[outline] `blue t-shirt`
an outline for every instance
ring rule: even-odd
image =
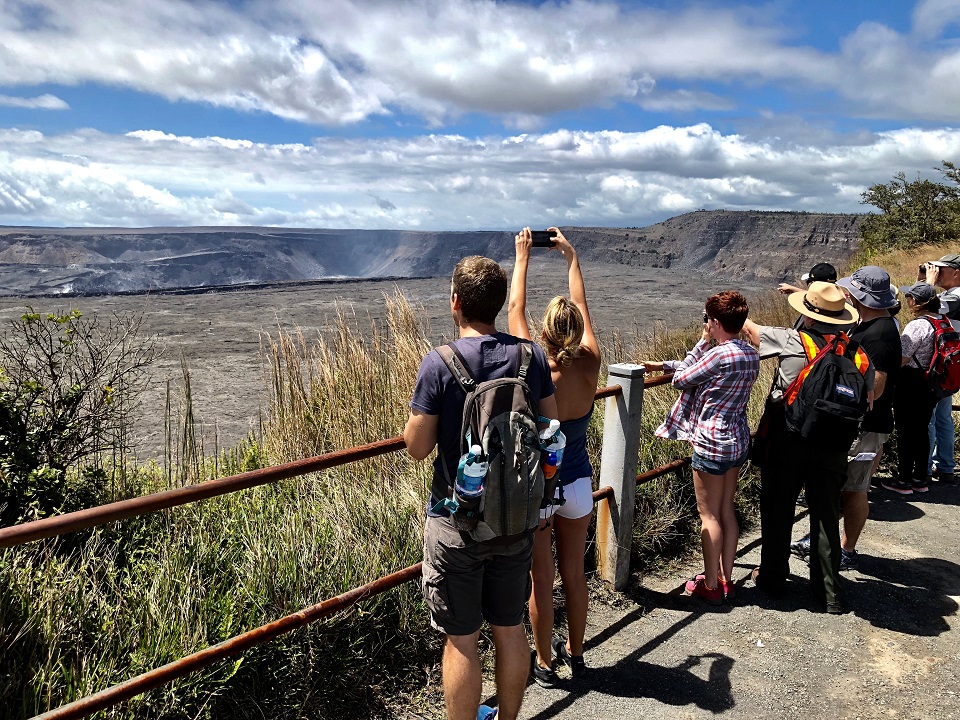
[[[463,408],[466,396],[437,352],[432,350],[422,360],[410,405],[412,409],[431,415],[439,415],[438,432],[438,452],[435,461],[429,509],[448,496],[448,484],[444,474],[442,462],[446,461],[448,476],[454,480],[461,453],[461,431]],[[520,359],[519,339],[506,333],[460,338],[454,344],[466,363],[471,374],[477,382],[506,377],[516,377],[519,371]],[[526,379],[534,402],[553,395],[555,390],[546,356],[541,348],[532,343],[533,355]]]

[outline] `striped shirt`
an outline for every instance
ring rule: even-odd
[[[708,342],[702,340],[676,365],[672,385],[683,391],[663,424],[654,432],[658,437],[690,441],[696,453],[704,458],[717,461],[730,461],[740,459],[748,449],[750,439],[746,408],[752,387],[759,373],[759,354],[755,348],[743,340],[733,339],[710,349]]]

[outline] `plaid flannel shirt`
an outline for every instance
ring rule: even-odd
[[[658,437],[690,441],[697,455],[716,461],[730,461],[740,459],[748,449],[750,440],[746,409],[751,389],[759,373],[759,354],[755,348],[743,340],[733,339],[711,349],[708,342],[701,340],[687,355],[685,359],[676,364],[672,384],[683,391],[663,424],[655,430]]]

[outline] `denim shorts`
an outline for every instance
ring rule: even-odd
[[[691,465],[693,469],[706,474],[721,476],[731,469],[737,467],[741,467],[747,460],[749,453],[749,449],[738,458],[730,461],[719,461],[706,458],[694,451]]]

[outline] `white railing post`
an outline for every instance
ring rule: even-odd
[[[635,507],[636,483],[645,369],[641,364],[621,363],[608,366],[607,386],[620,385],[622,394],[606,398],[601,459],[600,487],[609,486],[613,488],[613,497],[601,500],[597,507],[597,560],[601,578],[620,590],[625,589],[629,579],[631,546]]]

